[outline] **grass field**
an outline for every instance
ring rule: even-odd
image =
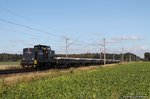
[[[19,62],[0,62],[0,70],[10,69],[19,68]]]
[[[139,63],[134,63],[120,64],[115,66],[107,67],[102,68],[100,67],[94,69],[82,71],[74,70],[68,73],[53,77],[45,77],[39,80],[35,79],[31,81],[27,82],[19,82],[13,85],[9,86],[5,85],[4,81],[2,79],[1,82],[0,93],[0,97],[5,99],[7,98],[14,99],[12,98],[21,99],[50,99],[48,98],[57,99],[65,99],[63,98],[71,99],[78,98],[83,99],[87,98],[102,99],[136,99],[134,98],[149,99],[150,97],[150,63],[148,62],[137,62]]]
[[[19,65],[19,62],[0,62],[0,65]]]
[[[6,69],[10,69],[14,68],[19,67],[19,62],[0,62],[0,70]]]

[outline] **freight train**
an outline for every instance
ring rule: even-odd
[[[32,48],[24,48],[23,51],[23,57],[21,61],[20,62],[20,66],[23,68],[52,68],[70,67],[86,66],[89,65],[100,65],[104,63],[104,60],[102,59],[83,58],[73,58],[59,57],[55,57],[55,51],[51,49],[51,47],[50,46],[42,45],[36,45]],[[117,63],[119,63],[119,60],[106,59],[106,64]]]

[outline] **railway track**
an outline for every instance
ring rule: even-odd
[[[4,70],[0,70],[0,76],[11,75],[12,74],[16,74],[27,73],[41,71],[45,71],[49,69],[44,68],[46,69],[23,69],[19,68],[21,69],[12,69]],[[61,66],[61,68],[56,68],[59,69],[68,69],[68,68]],[[48,68],[51,69],[56,69],[54,68]],[[85,66],[81,66],[79,67],[83,67]],[[107,66],[106,64],[104,67]],[[108,66],[110,66],[109,64]],[[102,65],[101,67],[103,67]]]
[[[0,76],[5,75],[14,74],[25,73],[30,72],[34,72],[38,70],[28,69],[10,69],[8,70],[0,70]]]
[[[30,68],[25,69],[21,68],[16,68],[18,69],[10,69],[0,70],[0,76],[2,76],[14,74],[18,74],[27,73],[41,71],[45,71],[50,69],[54,69],[56,68],[37,68],[39,69],[35,68],[32,68],[28,69]],[[67,68],[62,66],[58,68],[57,69],[65,69]]]
[[[47,69],[45,68],[45,69],[44,68],[43,69],[21,69],[21,68],[20,69],[8,69],[8,70],[0,70],[0,76],[11,75],[12,74],[30,73],[30,72],[45,71],[50,69],[52,69],[52,68]],[[59,68],[59,69],[66,69],[66,68]],[[53,68],[53,69],[55,69]]]

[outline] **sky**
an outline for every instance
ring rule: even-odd
[[[29,47],[33,47],[34,45],[41,44],[48,45],[58,54],[65,54],[65,47],[66,39],[68,39],[68,53],[88,53],[86,52],[93,53],[98,53],[103,50],[103,39],[106,38],[106,46],[107,52],[112,53],[122,53],[131,52],[136,54],[139,56],[143,57],[144,52],[150,51],[150,38],[149,40],[150,34],[150,0],[0,0],[0,47],[0,53],[14,53],[21,54],[23,48]]]

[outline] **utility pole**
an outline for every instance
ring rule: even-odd
[[[68,40],[70,39],[66,38],[65,37],[66,43],[66,58],[68,58],[67,52],[68,54],[68,46],[69,48],[68,44]]]
[[[133,61],[132,60],[132,58],[131,55],[132,57],[131,52],[132,52],[130,48],[129,50],[129,62]]]
[[[130,54],[130,58],[129,62],[131,62],[131,51]]]
[[[115,53],[113,51],[113,62],[115,58]]]
[[[124,62],[124,48],[122,48],[122,62]]]
[[[100,59],[102,59],[102,54],[101,53],[102,51],[100,47]]]
[[[104,66],[106,63],[106,42],[104,37]]]
[[[137,61],[137,57],[135,53],[135,61]]]

